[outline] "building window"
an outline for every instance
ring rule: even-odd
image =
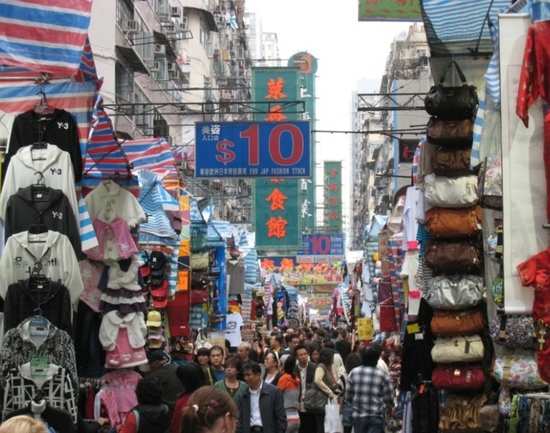
[[[135,123],[138,128],[142,130],[144,134],[150,133],[153,129],[153,119],[151,115],[144,113],[147,111],[145,106],[137,106],[137,111],[139,114],[135,116]],[[137,86],[135,86],[134,93],[134,102],[137,104],[146,104],[150,102],[143,91]]]
[[[121,29],[126,29],[128,21],[132,21],[134,18],[134,13],[132,9],[125,0],[117,0],[116,7],[116,19],[117,23]]]
[[[205,48],[207,48],[209,41],[209,32],[207,27],[204,21],[205,20],[201,18],[200,23],[200,33],[199,38],[201,45]]]
[[[134,75],[132,70],[125,68],[121,63],[116,63],[115,68],[115,87],[116,99],[117,103],[129,103],[133,102],[134,88]]]

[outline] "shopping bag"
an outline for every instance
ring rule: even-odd
[[[330,399],[327,403],[325,407],[325,416],[324,429],[325,433],[343,433],[343,427],[342,420],[340,412],[340,406],[335,399]]]

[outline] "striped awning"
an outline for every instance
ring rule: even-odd
[[[488,18],[495,18],[498,13],[508,9],[511,0],[421,0],[423,19],[432,57],[442,57],[481,54],[486,55],[492,53],[491,35],[488,24]]]
[[[48,73],[54,76],[71,77],[75,76],[80,68],[82,52],[86,42],[91,16],[92,0],[0,0],[0,64],[21,68],[39,73]]]

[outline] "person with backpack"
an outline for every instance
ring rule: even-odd
[[[163,392],[160,382],[157,378],[146,376],[139,381],[136,388],[136,393],[138,404],[127,416],[117,433],[168,433],[171,419],[169,407],[163,401]]]

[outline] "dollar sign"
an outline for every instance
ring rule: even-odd
[[[225,165],[234,161],[236,156],[235,152],[231,150],[235,145],[232,141],[228,140],[222,140],[216,144],[216,152],[217,150],[216,160],[221,163]]]

